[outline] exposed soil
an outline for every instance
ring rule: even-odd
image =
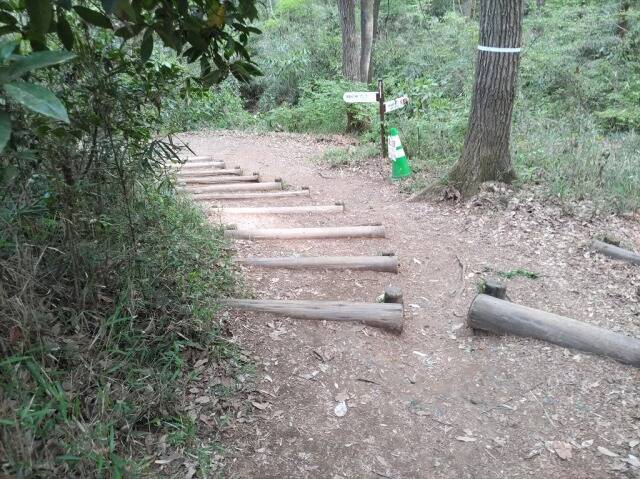
[[[401,274],[340,271],[294,271],[245,268],[248,292],[257,298],[346,300],[374,302],[388,284],[404,290],[406,318],[404,333],[399,337],[363,325],[295,320],[254,313],[229,313],[229,323],[236,341],[259,366],[248,402],[254,411],[232,422],[222,436],[225,445],[224,476],[231,478],[417,478],[498,478],[541,477],[574,478],[640,477],[640,392],[637,369],[608,360],[534,340],[474,334],[463,326],[467,311],[482,278],[518,269],[539,273],[539,279],[520,277],[507,280],[510,300],[640,337],[640,268],[589,253],[585,245],[597,234],[613,233],[627,245],[640,250],[639,218],[595,217],[587,210],[580,216],[565,216],[559,207],[540,202],[531,190],[487,192],[469,203],[410,203],[386,177],[388,168],[383,162],[335,171],[315,160],[322,151],[348,139],[282,134],[254,135],[218,132],[183,135],[197,154],[212,154],[249,172],[259,171],[266,180],[280,176],[290,185],[311,186],[312,197],[224,202],[236,206],[322,204],[344,201],[348,211],[337,215],[241,215],[221,218],[228,223],[269,227],[352,225],[380,222],[386,227],[386,239],[350,240],[236,241],[238,255],[356,255],[395,250],[401,262]],[[349,410],[342,418],[335,415],[335,407],[344,399]],[[218,214],[210,212],[212,222],[221,221]]]

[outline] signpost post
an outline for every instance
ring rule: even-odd
[[[408,103],[409,99],[405,96],[385,102],[383,79],[377,81],[377,92],[345,92],[342,99],[347,103],[378,103],[379,107],[381,146],[382,154],[384,158],[388,158],[385,127],[385,113],[391,112],[402,108]]]
[[[381,149],[383,158],[388,158],[388,152],[387,145],[385,139],[386,138],[385,131],[385,117],[384,94],[383,79],[378,79],[378,86],[377,99],[379,103],[380,126],[381,144]]]

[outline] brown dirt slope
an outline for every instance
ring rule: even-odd
[[[225,477],[234,478],[503,478],[536,477],[577,478],[638,477],[640,424],[638,370],[613,361],[527,339],[474,335],[463,326],[465,314],[481,280],[493,274],[520,269],[539,273],[539,279],[517,277],[507,281],[511,300],[640,337],[640,269],[591,254],[584,248],[592,236],[611,231],[640,250],[640,226],[636,219],[565,216],[558,207],[542,204],[528,190],[513,194],[493,193],[467,204],[411,203],[384,176],[385,164],[334,171],[312,159],[333,143],[342,139],[280,134],[256,135],[217,132],[183,136],[198,154],[210,154],[268,178],[281,177],[290,185],[311,186],[313,197],[234,202],[232,206],[326,204],[344,200],[348,210],[342,215],[274,215],[222,217],[225,222],[269,227],[352,225],[380,222],[386,226],[387,239],[236,242],[239,255],[354,255],[396,250],[401,262],[401,274],[334,271],[302,272],[245,268],[247,284],[256,298],[375,301],[386,285],[399,285],[405,292],[406,327],[399,337],[361,325],[293,320],[252,313],[232,313],[229,320],[237,343],[259,361],[252,398],[254,414],[234,424],[226,433]],[[334,413],[340,400],[346,400],[347,414],[340,418]],[[222,218],[211,213],[212,222]]]

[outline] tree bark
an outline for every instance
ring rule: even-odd
[[[372,53],[374,33],[374,0],[361,0],[361,42],[360,65],[360,81],[368,84],[370,76],[371,57]]]
[[[520,53],[490,52],[479,50],[477,54],[474,90],[467,132],[461,157],[449,174],[447,183],[459,190],[461,194],[467,196],[475,193],[484,181],[493,181],[511,182],[516,177],[512,165],[509,145],[512,115],[516,89],[516,83]],[[480,15],[480,45],[491,47],[513,48],[521,46],[523,5],[522,0],[482,0]]]
[[[342,37],[342,71],[345,78],[357,82],[360,78],[359,49],[358,38],[356,31],[355,16],[355,0],[338,0],[338,5]]]

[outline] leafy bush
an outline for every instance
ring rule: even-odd
[[[275,109],[267,114],[264,121],[269,128],[294,132],[340,133],[346,131],[347,105],[343,100],[343,94],[347,91],[358,91],[367,88],[365,86],[343,81],[320,80],[303,87],[300,102],[294,107],[283,106]],[[353,115],[354,123],[372,125],[377,111],[375,106],[363,104],[354,104],[349,107]]]

